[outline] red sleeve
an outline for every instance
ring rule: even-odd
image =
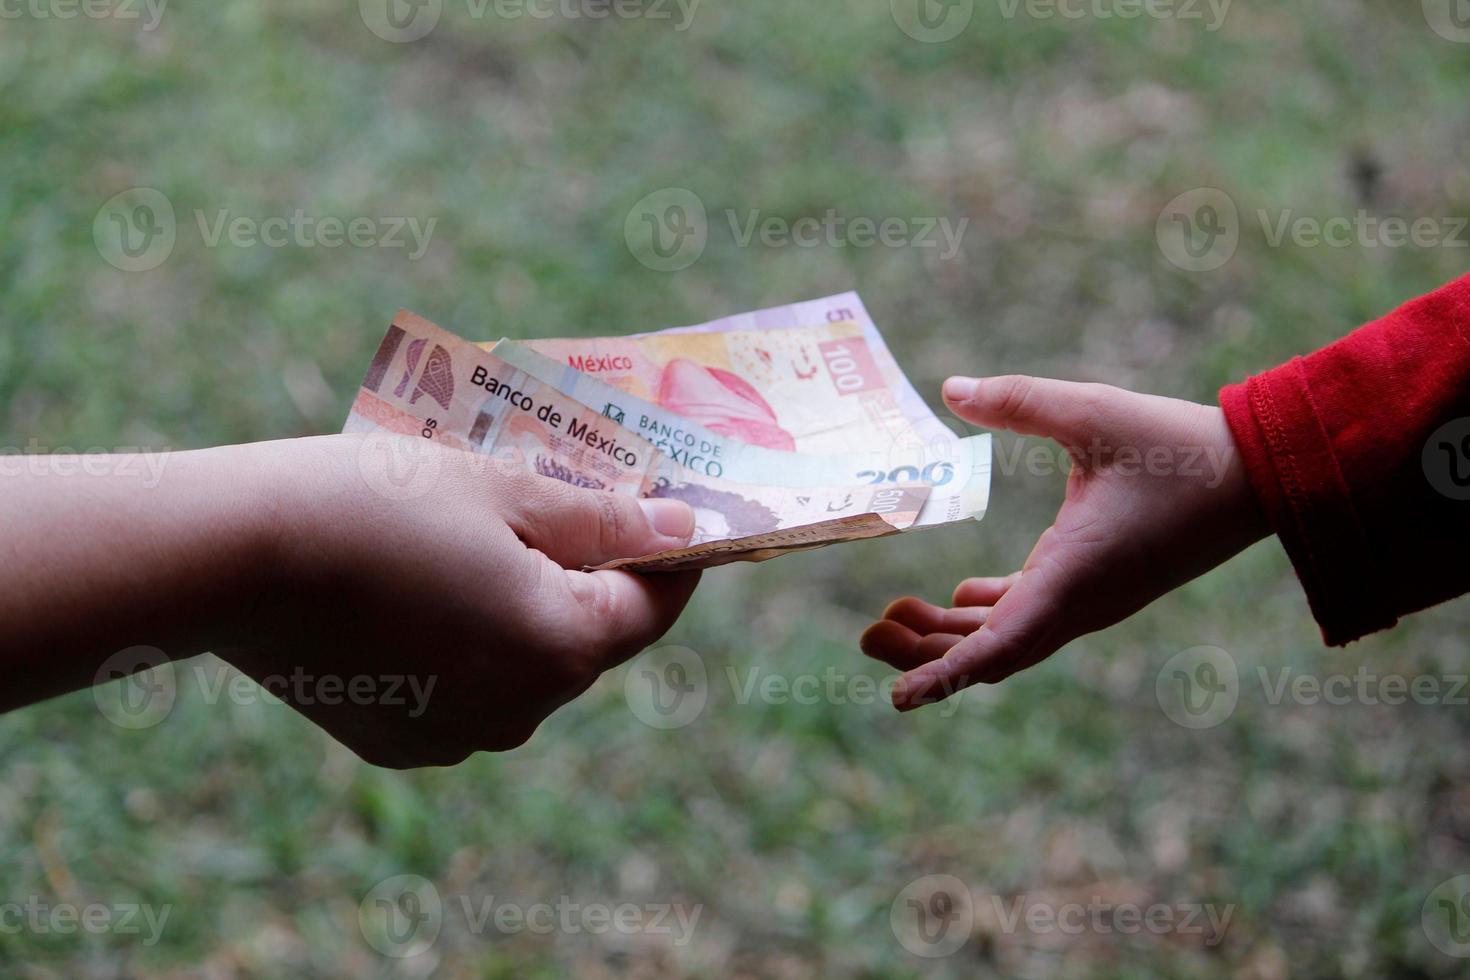
[[[1220,401],[1262,506],[1292,561],[1327,644],[1341,645],[1396,623],[1398,617],[1470,591],[1470,279],[1470,274],[1369,324],[1316,352],[1221,390]]]

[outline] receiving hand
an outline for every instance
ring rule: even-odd
[[[944,386],[945,402],[957,416],[976,425],[1056,439],[1074,459],[1063,503],[1051,527],[1042,534],[1020,571],[1003,578],[969,578],[957,586],[950,609],[909,597],[895,601],[861,639],[863,652],[907,672],[893,693],[894,705],[905,710],[938,700],[974,683],[995,683],[1046,658],[1071,640],[1117,623],[1164,594],[1216,566],[1269,532],[1220,408],[1100,385],[1013,376],[982,379],[950,378]]]

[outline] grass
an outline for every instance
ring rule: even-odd
[[[987,3],[955,41],[922,45],[898,30],[884,3],[704,2],[686,32],[654,19],[476,18],[451,1],[437,30],[417,43],[390,44],[368,32],[352,3],[177,3],[149,33],[126,21],[24,17],[0,21],[0,287],[0,442],[17,448],[188,447],[334,431],[391,312],[404,305],[471,336],[627,333],[856,288],[923,392],[953,369],[1086,378],[1207,401],[1222,384],[1316,347],[1465,270],[1464,248],[1271,247],[1257,214],[1460,216],[1470,212],[1465,49],[1430,32],[1416,5],[1235,3],[1217,33],[1185,20],[1007,17]],[[879,703],[741,703],[751,673],[883,678],[854,648],[861,627],[899,593],[942,598],[961,576],[1014,569],[1061,498],[1059,476],[999,475],[982,525],[714,571],[667,642],[696,650],[709,673],[709,704],[689,727],[661,732],[636,721],[616,670],[518,751],[441,771],[401,774],[368,768],[281,706],[208,704],[187,673],[174,714],[145,732],[115,729],[84,693],[0,718],[0,901],[171,905],[162,938],[0,931],[0,976],[880,977],[959,976],[1228,977],[1462,975],[1421,928],[1420,907],[1437,883],[1470,869],[1469,725],[1463,705],[1274,705],[1259,672],[1464,674],[1470,610],[1453,603],[1340,652],[1323,650],[1280,546],[1267,542],[1134,618],[956,709],[900,717]],[[969,217],[961,255],[947,263],[923,248],[741,248],[725,216]],[[457,899],[671,904],[703,910],[691,940],[471,930]],[[1234,907],[1226,936],[1006,931],[989,896],[1054,906],[1093,898]],[[437,220],[429,249],[209,246],[195,214],[264,217],[307,215]],[[358,931],[358,904],[376,882],[403,873],[429,878],[449,904],[439,942],[414,961],[381,958]],[[1200,185],[1226,190],[1241,213],[1240,251],[1219,271],[1190,274],[1167,263],[1153,235],[1164,202]],[[933,873],[959,877],[975,895],[978,925],[960,953],[932,962],[908,953],[889,927],[889,908],[907,882]],[[1220,727],[1194,732],[1171,723],[1154,700],[1155,675],[1174,653],[1203,643],[1225,648],[1241,669],[1240,705]],[[669,185],[692,189],[710,213],[709,247],[691,268],[667,275],[640,266],[622,240],[629,207]],[[177,214],[177,245],[153,271],[119,272],[93,246],[93,217],[113,194],[140,185],[164,192]]]

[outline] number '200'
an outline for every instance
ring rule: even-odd
[[[861,471],[856,475],[858,479],[868,481],[870,485],[881,485],[887,483],[920,482],[929,482],[936,488],[945,486],[954,479],[954,465],[950,462],[931,462],[922,468],[909,465],[900,466],[888,471],[875,470]]]

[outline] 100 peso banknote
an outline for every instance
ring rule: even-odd
[[[511,346],[524,346],[731,439],[773,450],[819,455],[856,452],[914,441],[913,429],[887,384],[858,326],[849,322],[775,332],[721,332],[621,337],[535,339],[510,341]]]
[[[401,311],[383,339],[353,403],[344,432],[387,431],[501,459],[575,485],[638,496],[667,496],[687,500],[695,510],[697,530],[690,548],[604,565],[647,570],[708,567],[738,560],[752,561],[838,542],[895,533],[914,524],[931,492],[931,482],[917,480],[894,483],[803,486],[743,483],[695,471],[674,461],[636,433],[495,355],[411,313]]]
[[[673,336],[683,334],[751,332],[770,333],[830,324],[852,324],[860,331],[887,387],[919,439],[927,443],[939,444],[956,438],[951,429],[933,413],[901,369],[858,294],[847,292],[826,297],[731,315],[701,324],[638,334],[634,336]]]

